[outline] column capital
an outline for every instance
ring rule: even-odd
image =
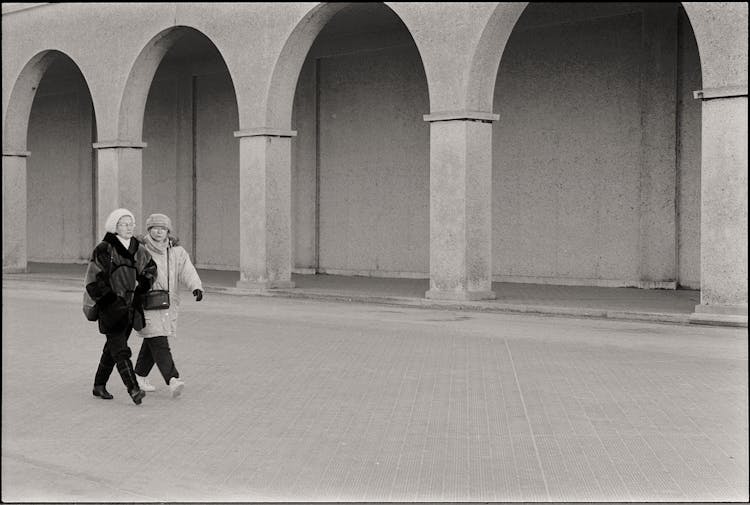
[[[21,157],[25,158],[30,156],[32,152],[23,150],[4,149],[2,154],[4,155],[2,156],[13,157]]]
[[[477,121],[490,123],[499,120],[499,115],[489,112],[462,110],[456,111],[441,111],[423,115],[423,119],[427,122],[448,121],[460,120],[465,121]]]
[[[722,98],[743,97],[741,96],[747,97],[748,93],[748,87],[745,83],[744,85],[728,86],[710,88],[706,88],[699,90],[693,92],[694,99],[708,100]]]
[[[112,140],[110,141],[104,141],[93,143],[92,145],[94,149],[114,149],[121,148],[142,149],[147,147],[147,143],[143,142],[136,141],[118,140]]]
[[[264,127],[256,127],[244,130],[236,131],[234,132],[234,136],[238,138],[261,136],[286,137],[293,137],[297,136],[297,130],[283,130],[262,126]]]

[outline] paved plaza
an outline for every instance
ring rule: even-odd
[[[4,502],[323,501],[470,501],[748,501],[748,329],[418,308],[325,300],[231,295],[210,291],[201,304],[186,295],[172,349],[186,387],[182,396],[174,400],[155,369],[149,378],[158,388],[135,407],[115,372],[107,388],[116,396],[108,402],[92,397],[91,386],[103,339],[81,313],[81,287],[68,283],[5,278],[3,284],[2,411],[2,498]],[[135,353],[141,343],[135,334],[130,341]]]

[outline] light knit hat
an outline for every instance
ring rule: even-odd
[[[146,229],[149,230],[155,226],[160,226],[165,228],[169,231],[171,231],[171,221],[169,217],[164,214],[156,213],[149,216],[146,221]]]
[[[116,235],[116,230],[117,224],[122,217],[126,216],[130,216],[135,224],[135,218],[133,214],[128,210],[124,208],[120,208],[111,212],[107,219],[105,223],[105,231]]]

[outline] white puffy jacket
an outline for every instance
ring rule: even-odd
[[[145,327],[136,333],[141,337],[145,338],[159,336],[175,337],[180,300],[180,286],[187,287],[191,293],[196,289],[203,289],[201,281],[195,268],[191,261],[187,252],[182,246],[171,246],[164,250],[155,247],[150,240],[146,240],[145,245],[157,266],[157,278],[150,289],[157,290],[167,290],[167,254],[169,254],[169,276],[170,308],[158,310],[145,310]]]

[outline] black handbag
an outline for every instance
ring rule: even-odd
[[[166,309],[170,307],[170,302],[169,291],[165,290],[153,290],[146,293],[143,306],[143,310],[153,310]]]
[[[168,290],[152,290],[146,293],[144,298],[143,309],[146,310],[155,310],[166,309],[170,307],[169,282],[169,275],[170,271],[169,266],[169,248],[166,252],[167,258],[167,270]]]

